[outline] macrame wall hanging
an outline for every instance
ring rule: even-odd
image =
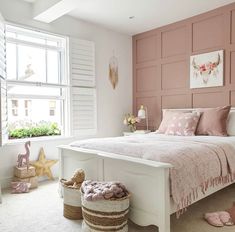
[[[118,83],[118,61],[117,57],[114,56],[114,52],[113,51],[113,56],[110,58],[109,63],[109,79],[113,88],[114,89],[115,89]]]

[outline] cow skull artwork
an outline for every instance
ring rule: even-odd
[[[194,77],[197,78],[199,73],[203,77],[202,79],[205,84],[207,84],[209,79],[210,76],[211,78],[211,75],[216,78],[218,73],[217,67],[220,63],[220,55],[218,52],[218,56],[216,61],[212,62],[213,61],[208,61],[207,63],[199,64],[197,64],[195,58],[193,58],[192,65],[193,66],[195,70],[194,73]]]
[[[214,52],[191,56],[191,76],[190,74],[191,81],[190,86],[191,84],[191,88],[210,87],[215,86],[219,86],[223,85],[223,51],[216,51],[218,52]]]

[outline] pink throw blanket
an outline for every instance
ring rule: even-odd
[[[205,193],[209,186],[213,186],[227,183],[234,180],[235,174],[235,147],[233,146],[222,137],[190,136],[192,137],[178,136],[169,136],[159,135],[152,133],[154,134],[112,138],[98,139],[92,139],[74,142],[70,145],[73,146],[99,151],[103,151],[128,156],[173,164],[173,166],[170,170],[170,186],[172,197],[178,208],[178,212],[191,204],[192,200],[197,199],[198,189]]]
[[[119,199],[128,196],[128,192],[126,188],[122,183],[116,182],[102,182],[87,180],[82,183],[81,190],[83,192],[84,196],[84,198],[88,201],[109,200],[107,199]]]

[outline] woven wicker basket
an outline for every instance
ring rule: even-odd
[[[82,208],[82,212],[84,221],[83,229],[92,232],[107,232],[105,231],[128,232],[128,224],[129,202],[130,194],[126,197],[119,199],[115,199],[95,201],[89,201],[85,200],[83,194],[81,194]]]
[[[64,186],[63,192],[64,198],[64,217],[65,217],[72,220],[78,220],[82,219],[82,215],[81,200],[81,194],[79,189],[67,188],[69,187]]]

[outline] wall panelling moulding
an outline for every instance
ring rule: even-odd
[[[173,108],[171,109],[178,108],[190,108],[191,106],[191,95],[189,94],[177,94],[175,95],[168,95],[162,96],[162,109]]]
[[[235,44],[235,9],[231,11],[231,44]]]
[[[229,104],[235,105],[235,3],[231,4],[200,15],[194,16],[185,20],[161,27],[144,33],[138,34],[133,36],[133,81],[134,85],[133,92],[133,112],[136,113],[141,104],[146,104],[149,108],[152,124],[152,129],[156,129],[155,121],[159,125],[161,118],[161,113],[162,108],[180,108],[203,107],[214,107]],[[214,51],[222,49],[225,51],[224,74],[224,86],[211,88],[197,89],[190,89],[189,84],[190,72],[189,67],[191,55]]]
[[[162,64],[162,75],[161,73],[162,79],[162,89],[175,89],[184,88],[188,86],[188,72],[187,61],[183,60],[184,61],[177,61],[169,63]]]
[[[231,103],[231,104],[234,108],[235,106],[235,91],[231,91],[230,96],[231,101],[230,99]]]
[[[137,39],[136,44],[136,59],[137,63],[139,63],[153,60],[157,59],[158,54],[157,45],[157,36],[153,35],[155,36],[149,36],[145,38]]]
[[[160,89],[160,80],[157,73],[157,67],[155,66],[152,66],[148,67],[138,68],[136,71],[136,91],[139,92],[143,92],[156,90]]]
[[[235,51],[232,51],[230,54],[230,78],[231,84],[235,84]]]
[[[162,58],[164,58],[176,55],[185,54],[186,52],[187,39],[186,32],[187,34],[187,30],[186,26],[182,26],[173,30],[164,31],[161,33],[162,37],[161,39],[162,47]]]
[[[193,51],[199,51],[204,49],[213,48],[211,49],[216,48],[222,46],[223,46],[224,38],[225,34],[224,33],[224,26],[223,15],[218,15],[216,16],[210,17],[206,19],[193,23],[193,32],[192,30],[193,36]]]
[[[211,107],[215,107],[227,105],[229,104],[229,92],[225,92],[227,91],[223,92],[213,92],[197,93],[193,94],[193,107],[196,108],[200,107],[204,108]]]

